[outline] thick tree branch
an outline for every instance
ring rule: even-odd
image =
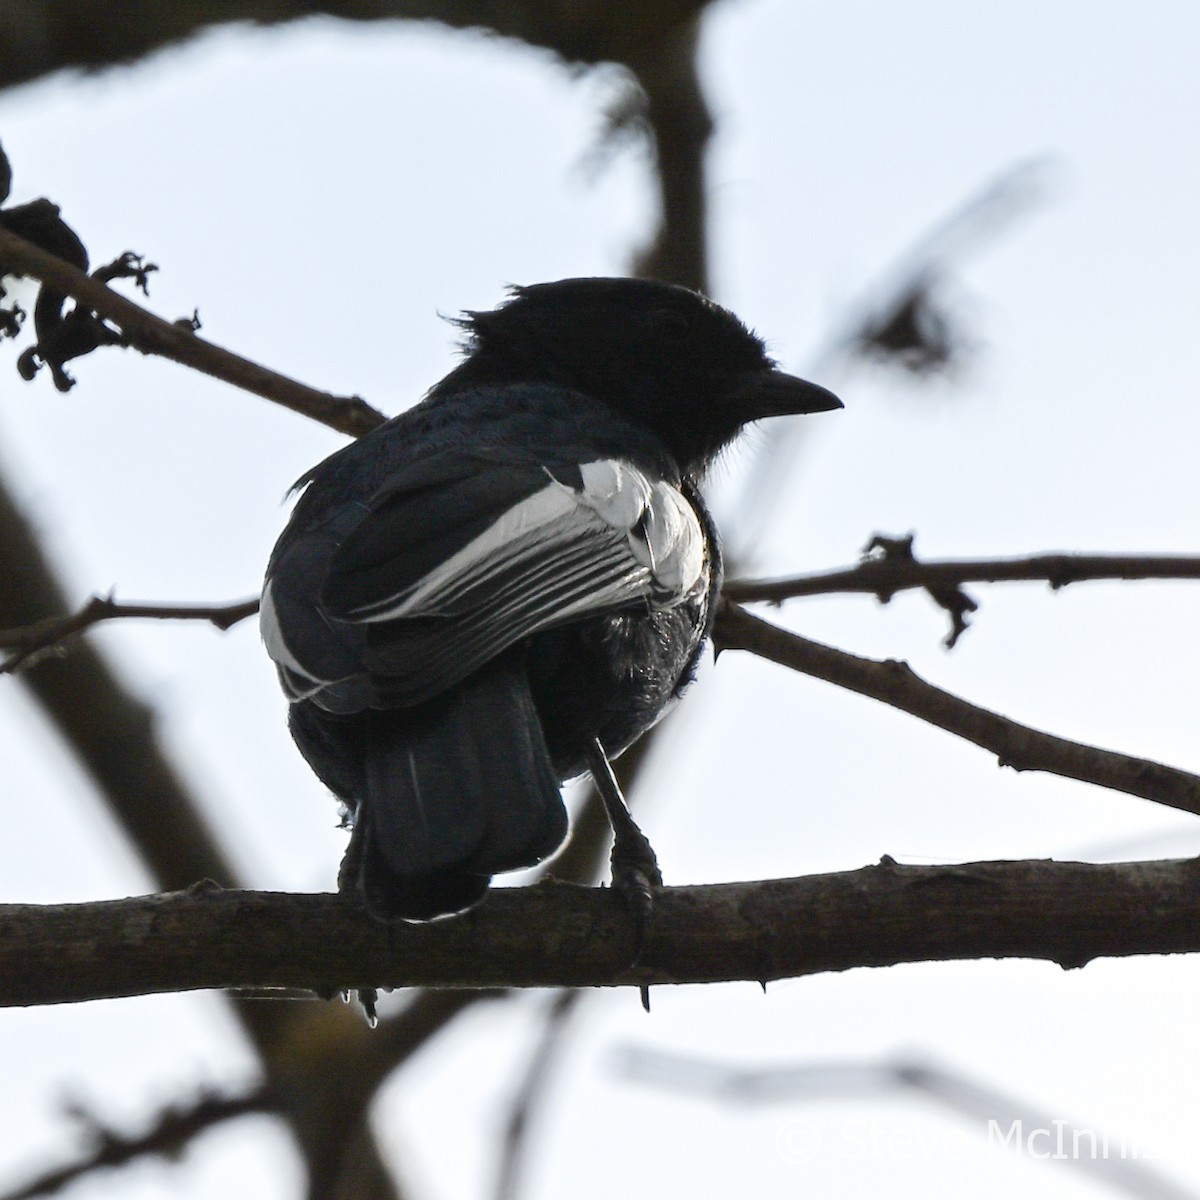
[[[47,650],[61,646],[65,642],[101,622],[114,619],[202,620],[223,631],[259,611],[258,597],[223,605],[177,604],[153,604],[115,601],[111,596],[93,596],[80,609],[66,617],[52,617],[12,629],[0,629],[0,649],[10,649],[16,652],[0,662],[0,674],[10,673],[30,663]]]
[[[206,877],[235,886],[239,881],[193,797],[156,737],[154,712],[128,690],[89,639],[81,636],[64,654],[48,656],[19,675],[84,766],[159,886],[178,889]],[[392,1021],[390,1039],[376,1038],[370,1052],[341,1064],[335,1052],[366,1034],[361,1022],[339,1007],[243,1001],[232,1006],[263,1059],[265,1072],[287,1109],[281,1115],[290,1123],[310,1169],[314,1195],[330,1195],[329,1181],[346,1155],[330,1129],[344,1125],[343,1113],[323,1108],[312,1097],[333,1097],[370,1079],[372,1092],[407,1046],[411,1051],[435,1029],[430,1019],[410,1020],[407,1012]],[[44,619],[68,619],[66,599],[33,529],[0,480],[0,545],[4,546],[4,569],[0,570],[0,625],[28,626]],[[359,1144],[353,1154],[355,1169],[371,1166],[372,1153]],[[448,1022],[458,1010],[446,1003],[439,1008]],[[307,1068],[318,1059],[321,1068],[306,1076]],[[307,1089],[294,1085],[299,1078],[311,1082]]]
[[[722,600],[714,636],[721,649],[744,649],[777,663],[891,705],[995,753],[1001,765],[1020,771],[1043,771],[1104,787],[1200,815],[1200,776],[1148,760],[1082,744],[1039,731],[972,704],[924,681],[904,661],[867,659],[821,644],[763,621],[728,600]]]
[[[165,4],[158,0],[126,0],[121,20],[113,20],[105,5],[77,0],[8,0],[0,9],[0,89],[64,68],[94,68],[127,63],[220,25],[245,21],[267,26],[319,15],[356,20],[434,20],[458,28],[480,27],[556,51],[569,62],[626,61],[708,4],[707,0],[580,0],[565,5],[561,0],[217,0],[207,4]]]
[[[626,59],[646,97],[645,123],[652,134],[657,168],[655,175],[661,198],[659,224],[651,243],[638,254],[631,273],[672,282],[706,293],[710,290],[707,266],[707,202],[705,157],[714,126],[700,82],[696,55],[699,30],[699,18],[683,25],[668,38],[646,45],[636,58]]]
[[[918,561],[893,557],[869,558],[852,567],[827,572],[766,580],[730,580],[723,585],[723,595],[729,600],[744,603],[762,601],[778,603],[790,598],[843,593],[870,593],[886,603],[898,591],[919,588],[929,590],[955,587],[966,583],[1017,582],[1046,582],[1055,590],[1076,582],[1200,579],[1200,557],[1180,555],[1090,554],[1047,553],[1019,558]]]
[[[609,986],[777,979],[866,966],[993,957],[1034,957],[1076,968],[1097,957],[1200,951],[1200,863],[1194,860],[1126,863],[991,862],[938,867],[900,865],[885,857],[881,864],[849,872],[774,881],[665,889],[658,895],[648,945],[636,970],[630,969],[634,931],[622,901],[613,891],[557,884],[493,891],[481,905],[458,918],[421,924],[382,925],[340,897],[199,889],[116,901],[60,906],[0,905],[0,1005],[31,1005],[195,989],[237,987],[310,987],[329,996],[344,988],[415,985],[448,988]]]
[[[231,886],[239,881],[215,834],[200,814],[200,804],[167,756],[156,734],[154,712],[124,685],[104,657],[84,638],[67,655],[44,658],[19,677],[73,750],[116,819],[136,846],[158,887],[180,888],[206,877]],[[0,570],[0,626],[15,628],[68,618],[64,592],[39,544],[37,534],[0,478],[0,543],[3,547],[3,566]]]
[[[340,397],[316,390],[224,349],[200,337],[189,324],[168,322],[110,288],[104,283],[6,229],[0,228],[0,261],[6,274],[30,276],[69,296],[120,330],[123,340],[141,352],[166,357],[290,409],[352,436],[362,435],[386,419],[359,397]]]

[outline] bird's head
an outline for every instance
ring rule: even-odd
[[[839,399],[825,389],[780,371],[758,338],[730,312],[689,289],[660,282],[627,278],[579,278],[515,288],[510,300],[493,311],[467,313],[461,323],[470,332],[469,357],[459,372],[486,382],[541,381],[566,386],[607,403],[626,418],[656,433],[685,471],[699,474],[744,425],[766,417],[826,411],[842,407]]]

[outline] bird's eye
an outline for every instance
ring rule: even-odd
[[[651,316],[651,321],[655,334],[668,340],[675,341],[682,341],[687,337],[690,331],[690,327],[687,317],[676,309],[668,308],[654,310]]]

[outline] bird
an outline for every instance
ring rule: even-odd
[[[416,404],[325,459],[297,481],[298,500],[268,562],[259,625],[288,702],[291,736],[320,781],[340,800],[350,836],[338,883],[381,921],[423,921],[464,911],[483,898],[495,875],[535,865],[556,852],[568,833],[561,784],[590,770],[614,815],[611,760],[654,725],[691,683],[715,616],[722,571],[719,537],[699,491],[705,473],[745,425],[760,419],[841,408],[831,391],[781,371],[760,338],[731,313],[696,291],[654,280],[597,276],[513,287],[499,307],[454,318],[465,336],[463,360]],[[624,860],[644,892],[661,882],[648,843],[628,818]]]

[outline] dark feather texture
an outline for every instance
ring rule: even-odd
[[[382,918],[424,919],[468,907],[482,896],[493,874],[535,864],[559,846],[567,827],[558,784],[581,771],[593,740],[615,755],[654,723],[688,684],[711,622],[721,571],[716,535],[695,485],[710,460],[749,421],[783,413],[825,411],[840,403],[826,391],[778,372],[758,340],[729,313],[694,293],[664,284],[624,279],[580,279],[522,288],[500,309],[463,318],[470,339],[465,360],[418,405],[316,466],[298,484],[305,489],[269,563],[262,607],[262,632],[292,706],[290,730],[315,772],[345,804],[354,826],[340,881]]]

